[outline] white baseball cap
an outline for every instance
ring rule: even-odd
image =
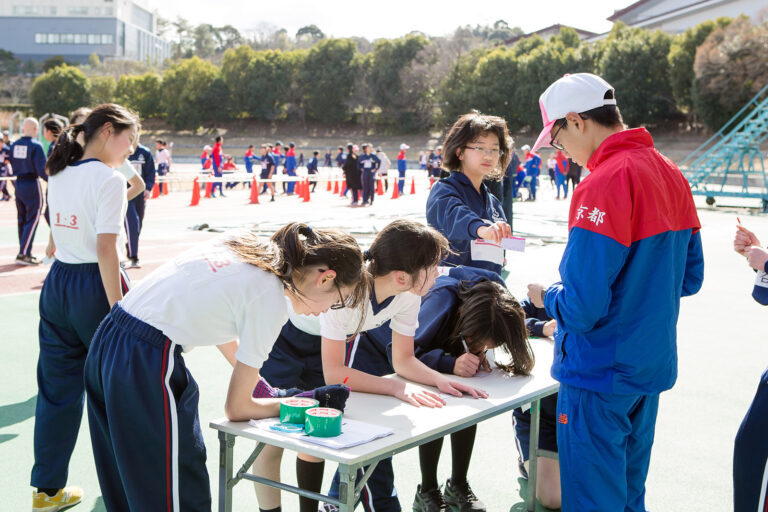
[[[544,127],[533,147],[533,151],[549,144],[550,131],[557,120],[565,118],[567,114],[572,112],[579,113],[606,105],[616,105],[616,99],[605,99],[605,92],[614,90],[612,86],[600,77],[589,73],[578,73],[574,74],[567,74],[550,85],[540,97],[539,103]]]
[[[399,146],[400,150],[402,150],[411,149],[409,148],[411,147],[404,143],[403,143]]]
[[[521,148],[522,151],[530,151],[531,147],[530,146],[526,144],[527,145],[523,145]]]
[[[205,145],[203,149],[205,151],[211,151],[212,149],[210,145]]]

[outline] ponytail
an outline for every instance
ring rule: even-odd
[[[368,295],[368,278],[363,262],[363,256],[356,241],[352,236],[337,230],[323,229],[314,229],[305,223],[293,222],[282,227],[268,239],[262,238],[252,232],[239,235],[226,241],[225,245],[243,261],[275,275],[292,292],[300,296],[301,294],[296,285],[297,276],[300,276],[306,267],[323,266],[336,272],[335,282],[339,286],[354,287],[346,303],[347,307],[356,308],[364,303]]]
[[[52,152],[46,164],[46,170],[48,175],[53,176],[72,164],[81,159],[84,153],[84,148],[76,141],[77,137],[83,130],[83,125],[73,125],[61,131],[57,138]]]
[[[82,158],[85,148],[98,133],[104,125],[110,123],[118,134],[124,130],[135,127],[138,133],[140,126],[139,118],[135,113],[119,105],[109,103],[97,106],[90,112],[82,123],[72,125],[60,133],[50,157],[46,165],[47,172],[51,176],[55,175]],[[78,138],[82,133],[83,139],[83,144],[78,143]]]

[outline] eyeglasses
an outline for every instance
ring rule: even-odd
[[[556,140],[557,135],[558,135],[560,130],[567,124],[567,119],[563,119],[562,123],[560,125],[552,136],[551,135],[550,145],[556,149],[560,150],[564,150],[564,146]]]
[[[466,149],[474,150],[475,151],[482,152],[484,155],[494,157],[499,157],[502,152],[498,149],[485,149],[481,147],[462,146]]]
[[[331,311],[332,310],[339,310],[345,308],[345,301],[342,295],[340,288],[337,283],[335,286],[336,286],[339,296],[339,302],[336,303],[330,306]]]

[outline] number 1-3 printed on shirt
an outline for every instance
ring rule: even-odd
[[[55,221],[54,226],[77,230],[79,229],[77,216],[73,214],[71,215],[63,214],[58,211],[55,215]]]
[[[218,270],[231,264],[231,262],[229,258],[222,254],[210,255],[202,254],[202,255],[212,272],[216,273]]]

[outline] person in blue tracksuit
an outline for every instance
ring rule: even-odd
[[[510,231],[513,232],[513,203],[516,196],[516,188],[515,184],[517,172],[520,162],[518,154],[510,147],[510,158],[502,179],[502,207],[507,221],[510,226]]]
[[[212,150],[212,166],[215,179],[216,178],[221,178],[223,174],[222,172],[223,162],[223,139],[221,136],[217,136]],[[213,183],[211,190],[211,197],[216,197],[215,192],[216,188],[218,187],[221,196],[224,197],[222,189],[222,182],[218,181]]]
[[[314,194],[317,184],[316,180],[318,172],[318,160],[319,152],[314,150],[312,157],[307,161],[307,174],[313,176],[312,181],[312,191]]]
[[[472,258],[471,243],[479,239],[499,244],[502,238],[511,236],[511,231],[500,203],[488,190],[482,180],[492,177],[499,179],[508,162],[511,143],[506,124],[502,118],[473,112],[460,117],[449,131],[444,143],[444,166],[452,172],[448,177],[440,180],[431,188],[426,207],[427,222],[449,239],[453,254],[449,254],[443,261],[443,265],[463,265],[483,268],[501,274],[503,259],[503,251],[500,247],[492,248],[493,252],[489,258]]]
[[[297,162],[295,152],[295,143],[289,142],[289,147],[285,155],[285,171],[289,177],[296,177]],[[293,195],[296,183],[297,182],[292,181],[287,183],[287,189],[286,191],[288,195]]]
[[[125,178],[112,168],[121,166],[138,136],[139,121],[135,115],[118,105],[102,105],[91,112],[84,122],[63,131],[48,162],[49,181],[48,192],[52,219],[51,234],[56,246],[55,260],[41,290],[39,334],[40,349],[37,370],[38,392],[34,428],[34,463],[30,484],[38,489],[33,493],[33,510],[59,510],[77,504],[82,497],[82,489],[66,486],[69,461],[74,449],[82,417],[84,392],[83,369],[93,334],[111,306],[121,299],[127,290],[127,279],[119,264],[117,247],[127,203]],[[83,146],[75,140],[82,136]]]
[[[152,272],[113,307],[94,335],[85,365],[85,381],[92,446],[105,506],[110,511],[166,510],[211,511],[210,485],[205,462],[206,454],[197,411],[199,391],[195,381],[185,365],[181,347],[225,345],[238,338],[224,411],[232,422],[279,416],[280,398],[290,394],[260,387],[265,393],[254,399],[253,394],[261,382],[260,370],[288,317],[289,306],[300,314],[317,315],[333,308],[358,310],[367,289],[362,253],[354,238],[337,230],[314,229],[304,223],[289,223],[267,239],[246,231],[231,232],[187,251]],[[307,394],[322,398],[321,405],[343,408],[349,389],[336,386]]]
[[[7,131],[3,131],[3,140],[0,144],[0,177],[7,177],[11,176],[10,159],[11,154],[10,149],[11,145]],[[11,197],[7,180],[2,180],[0,183],[0,193],[2,193],[2,197],[0,197],[0,201],[9,201]]]
[[[369,144],[362,144],[363,153],[358,157],[358,168],[361,174],[362,180],[362,205],[371,204],[372,206],[375,195],[375,179],[381,163],[380,159],[376,155],[372,153],[372,146]]]
[[[47,175],[45,171],[46,155],[42,144],[33,138],[37,133],[39,124],[35,118],[26,118],[22,126],[22,137],[12,144],[10,149],[11,157],[11,167],[16,180],[14,184],[16,200],[19,244],[19,251],[15,263],[28,266],[42,263],[31,254],[34,239],[40,218],[43,214],[44,198],[39,180],[47,181]]]
[[[266,144],[262,144],[260,149],[261,153],[261,169],[260,178],[264,180],[272,179],[276,170],[277,165],[276,161],[276,157],[272,151],[272,147]],[[271,202],[275,201],[274,183],[270,182],[265,182],[263,185],[262,194],[267,192],[268,189],[271,193]]]
[[[754,398],[738,430],[734,445],[733,466],[734,512],[762,512],[768,509],[768,435],[768,369],[766,369],[760,378]],[[734,242],[734,250],[746,258],[750,267],[757,271],[768,272],[768,254],[755,234],[738,224]],[[768,301],[764,296],[766,288],[756,286],[753,292],[753,298],[762,305],[768,305]]]
[[[541,169],[541,157],[536,153],[530,150],[529,146],[525,145],[522,149],[524,152],[524,166],[526,173],[526,180],[529,184],[529,188],[530,194],[528,200],[535,201],[536,197],[536,189]]]
[[[332,155],[330,150],[331,149],[327,150],[324,156],[324,166],[329,169],[332,165]]]
[[[486,350],[498,347],[511,356],[512,364],[500,366],[507,372],[522,375],[529,374],[535,362],[527,338],[523,309],[509,292],[500,276],[488,270],[460,266],[448,269],[438,278],[428,294],[423,297],[419,313],[419,325],[415,337],[415,354],[425,365],[441,373],[469,377],[492,369],[485,355]],[[443,438],[421,445],[419,451],[421,482],[417,487],[413,507],[414,512],[427,512],[438,510],[445,504],[449,510],[469,510],[478,512],[486,510],[484,504],[474,495],[467,478],[477,427],[473,426],[451,434],[452,460],[452,472],[442,493],[438,483],[437,472]],[[387,349],[387,324],[369,334],[381,352]]]
[[[690,187],[680,170],[654,148],[653,139],[645,129],[625,129],[612,87],[600,77],[586,73],[568,74],[551,85],[540,98],[544,127],[533,149],[547,143],[568,153],[577,162],[593,171],[574,192],[570,208],[568,240],[559,269],[561,281],[548,287],[533,283],[528,286],[530,300],[556,321],[554,360],[551,373],[560,383],[557,410],[557,432],[562,488],[562,510],[584,512],[614,510],[645,512],[645,483],[650,461],[660,393],[672,387],[677,377],[676,329],[681,297],[697,293],[703,282],[703,256],[699,222]]]
[[[134,166],[134,170],[140,175],[145,184],[145,191],[129,201],[126,216],[127,251],[131,267],[135,268],[139,266],[138,250],[140,233],[142,229],[146,206],[146,201],[150,198],[156,175],[155,161],[149,148],[138,143],[135,150],[128,158],[129,163]]]

